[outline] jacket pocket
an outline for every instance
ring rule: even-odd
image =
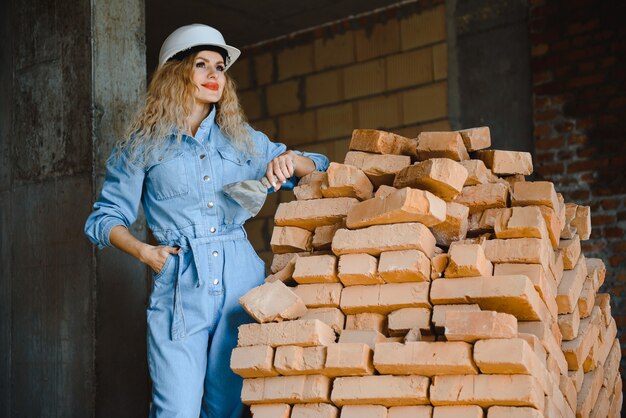
[[[182,153],[158,161],[148,169],[146,177],[146,187],[154,196],[156,200],[165,200],[184,195],[189,193],[188,169]]]

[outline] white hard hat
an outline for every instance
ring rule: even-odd
[[[227,45],[221,33],[213,27],[202,24],[192,24],[178,28],[167,37],[160,50],[159,57],[159,66],[162,65],[177,54],[198,46],[212,46],[220,48],[224,50],[226,54],[224,58],[225,64],[225,69],[229,68],[241,54],[240,50],[234,47]]]

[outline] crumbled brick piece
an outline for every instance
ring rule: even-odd
[[[301,298],[297,296],[294,292],[281,281],[274,281],[276,282],[266,283],[252,289],[238,300],[241,305],[252,318],[259,322],[281,321],[287,319],[297,319],[306,313],[307,309]]]
[[[393,183],[394,187],[400,189],[406,187],[412,187],[429,191],[447,201],[450,201],[456,198],[462,190],[466,179],[468,175],[467,169],[457,162],[448,158],[433,158],[428,160],[416,163],[403,169],[397,174]]]
[[[477,157],[483,161],[487,167],[491,169],[494,174],[501,175],[512,175],[516,174],[529,175],[533,172],[532,158],[530,153],[526,152],[495,150],[481,150],[476,153]]]
[[[453,202],[447,202],[446,218],[443,222],[431,227],[431,231],[435,237],[437,245],[448,247],[452,242],[465,239],[468,231],[468,223],[469,209],[467,206]]]
[[[411,165],[411,160],[410,156],[400,155],[385,155],[375,154],[357,151],[349,151],[345,157],[344,164],[355,166],[363,171],[367,176],[374,186],[388,185],[392,185],[396,174],[405,167]]]
[[[388,132],[370,129],[353,129],[349,150],[354,150],[382,154],[390,154],[416,156],[416,151],[417,141],[413,139],[407,138]]]
[[[491,147],[491,143],[490,130],[488,126],[484,126],[482,127],[478,127],[466,129],[458,131],[459,135],[460,133],[467,151],[471,152]]]
[[[486,167],[482,160],[466,160],[459,163],[464,166],[468,172],[468,176],[465,181],[464,186],[470,186],[474,185],[492,183],[496,182],[497,177]]]

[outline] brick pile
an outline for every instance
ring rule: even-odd
[[[266,283],[243,296],[240,303],[257,322],[240,326],[238,346],[232,353],[231,368],[244,378],[242,401],[250,405],[254,418],[290,418],[519,417],[619,417],[622,403],[622,382],[618,371],[621,354],[608,294],[598,292],[606,274],[603,261],[583,256],[580,241],[590,238],[590,208],[566,202],[550,182],[525,180],[533,172],[530,153],[492,150],[488,127],[452,132],[428,132],[413,140],[377,130],[355,130],[344,163],[331,163],[327,173],[313,173],[303,178],[294,192],[297,200],[278,206],[271,243],[275,256]]]

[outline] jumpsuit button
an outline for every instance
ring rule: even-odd
[[[213,251],[212,254],[215,258],[216,257],[219,255],[218,251]]]
[[[203,177],[204,182],[205,181],[206,182],[210,180],[210,177],[206,175]]]
[[[211,227],[210,230],[211,233],[215,233],[216,232],[216,228],[215,227]]]
[[[207,156],[205,154],[201,154],[199,157],[201,159],[203,159]]]
[[[213,282],[214,285],[218,285],[219,284],[219,280],[218,279],[214,279]]]
[[[214,207],[214,203],[213,202],[209,202],[207,205],[208,208],[212,208]]]

